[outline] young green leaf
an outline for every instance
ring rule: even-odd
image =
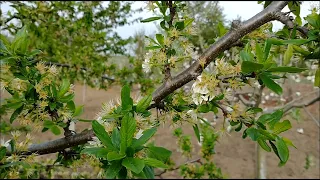
[[[143,145],[144,144],[156,133],[157,129],[157,128],[154,127],[154,128],[149,129],[143,132],[143,135],[137,140],[132,143],[132,148],[136,148]]]
[[[68,90],[70,86],[70,82],[66,79],[64,79],[63,78],[62,83],[59,90],[58,95],[58,97],[62,97]]]
[[[156,17],[152,17],[145,19],[141,20],[140,22],[144,23],[153,21],[158,20],[164,17],[158,16]]]
[[[112,142],[112,143],[114,146],[115,147],[118,149],[120,149],[120,145],[121,137],[119,130],[115,127],[113,130],[112,135],[112,140],[111,138]]]
[[[75,117],[80,116],[83,112],[83,107],[84,107],[82,104],[81,106],[77,106],[75,109],[74,114],[73,112],[73,117]]]
[[[122,155],[114,151],[110,152],[107,154],[107,160],[110,161],[119,160],[124,158],[125,156],[126,158],[126,154],[122,154]]]
[[[289,157],[289,150],[286,144],[282,138],[278,137],[276,139],[276,145],[279,155],[280,158],[282,162],[286,163]]]
[[[288,67],[284,66],[282,67],[278,67],[270,68],[266,71],[271,72],[283,72],[292,73],[296,73],[301,72],[307,70],[306,68],[289,67]]]
[[[259,63],[263,63],[265,59],[264,60],[264,55],[262,50],[259,44],[260,43],[256,43],[256,56]]]
[[[200,142],[200,134],[199,129],[197,124],[196,123],[193,127],[193,129],[197,138],[198,142]]]
[[[115,178],[118,174],[122,168],[122,162],[120,161],[113,161],[106,171],[105,174],[106,174],[106,178],[109,179],[115,179]]]
[[[18,116],[22,111],[24,107],[24,104],[21,105],[21,106],[14,111],[10,118],[10,122],[12,125],[13,122]]]
[[[283,62],[284,66],[285,65],[289,64],[293,55],[293,49],[292,44],[289,44],[286,51],[284,55]]]
[[[240,56],[243,61],[243,62],[248,61],[249,61],[253,62],[254,60],[252,56],[248,53],[246,51],[242,50],[240,53]]]
[[[150,104],[152,100],[152,95],[148,95],[148,96],[143,97],[138,103],[136,107],[136,111],[138,112],[142,112],[145,111]]]
[[[145,164],[153,167],[162,168],[168,168],[168,166],[162,162],[156,159],[150,158],[145,158],[144,160]]]
[[[254,141],[256,141],[259,136],[259,133],[256,128],[251,127],[247,129],[246,132],[250,138]]]
[[[144,161],[140,159],[137,158],[127,157],[122,161],[122,165],[126,167],[128,169],[134,172],[135,173],[139,174],[143,169],[145,165]]]
[[[100,125],[98,121],[94,120],[93,122],[92,120],[92,127],[95,134],[105,147],[113,151],[117,151],[117,150],[113,145],[111,140],[108,134],[105,130],[103,126],[101,124]]]
[[[2,146],[0,148],[0,161],[5,157],[6,153],[6,147]]]
[[[271,152],[271,149],[268,145],[264,139],[260,138],[258,138],[257,141],[260,146],[265,150],[268,152]]]
[[[161,161],[166,162],[170,157],[172,153],[172,152],[162,147],[153,146],[149,146],[147,147],[148,149],[148,157],[157,159]]]
[[[275,123],[273,130],[273,133],[277,134],[281,134],[280,133],[288,130],[292,127],[290,121],[288,120],[284,120],[283,122],[279,122]]]
[[[154,179],[154,172],[153,168],[147,165],[146,164],[143,170],[144,174],[145,174],[146,178],[150,179]]]
[[[75,105],[74,101],[69,101],[67,104],[67,107],[73,114],[75,110]]]
[[[243,61],[241,65],[241,71],[245,73],[249,73],[257,71],[263,68],[264,66],[263,64],[251,62],[252,61]]]
[[[132,109],[133,101],[131,97],[130,96],[130,87],[127,85],[123,86],[123,87],[121,91],[121,105],[123,110],[130,110]]]
[[[109,152],[110,152],[107,148],[99,147],[96,147],[92,148],[84,148],[81,152],[81,154],[88,154],[96,156],[98,158],[106,158]]]
[[[286,144],[291,146],[295,148],[296,149],[298,148],[293,144],[291,140],[284,137],[282,137],[282,138]]]
[[[52,133],[56,135],[60,135],[61,133],[61,131],[59,127],[55,125],[53,126],[51,126],[50,129]]]
[[[259,76],[263,83],[264,84],[271,90],[277,94],[280,95],[282,93],[282,89],[281,86],[280,86],[269,77],[264,73],[261,73]]]
[[[123,153],[125,153],[126,149],[131,145],[135,131],[136,131],[136,122],[133,118],[130,112],[124,116],[124,117],[121,121],[121,127],[120,132],[121,136],[120,151],[121,155]]]
[[[164,44],[164,36],[161,34],[156,34],[156,38],[159,44],[163,46]]]

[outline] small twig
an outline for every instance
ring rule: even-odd
[[[160,176],[161,179],[161,175],[165,173],[169,170],[172,171],[177,170],[181,167],[179,166],[185,165],[191,163],[198,163],[202,165],[204,163],[202,163],[200,158],[194,160],[188,161],[174,168],[168,169],[166,169],[158,174],[155,174],[155,176]]]
[[[319,122],[319,121],[315,119],[313,115],[307,110],[306,106],[303,106],[303,108],[305,111],[309,116],[312,120],[314,120],[318,127],[320,127]]]

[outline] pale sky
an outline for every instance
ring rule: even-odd
[[[227,21],[231,21],[239,16],[241,17],[241,20],[246,20],[258,13],[263,9],[263,5],[257,4],[257,1],[220,1],[220,5],[223,9],[223,12]],[[117,28],[117,31],[120,36],[124,38],[134,35],[134,33],[144,28],[146,35],[154,34],[157,30],[155,23],[140,23],[138,22],[132,25],[127,25]],[[152,17],[153,15],[151,11],[147,11],[145,7],[146,7],[146,2],[141,1],[137,1],[132,4],[134,9],[138,8],[143,7],[144,10],[140,13],[136,13],[132,18],[142,17],[143,19],[148,17]],[[305,17],[310,11],[310,6],[320,2],[316,1],[304,1],[301,6],[300,16]],[[1,4],[1,9],[4,14],[9,10],[14,9],[10,7],[8,2],[4,2],[6,3]],[[273,30],[279,29],[283,27],[282,23],[275,21],[273,23]],[[284,13],[289,11],[288,7],[283,8]],[[158,20],[154,22],[159,23]],[[302,19],[303,23],[305,21]]]

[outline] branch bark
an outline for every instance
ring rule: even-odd
[[[209,64],[211,62],[222,52],[229,48],[240,39],[247,34],[253,31],[262,25],[268,22],[279,19],[279,14],[284,7],[288,4],[288,1],[273,1],[269,6],[248,20],[241,23],[233,23],[236,25],[224,36],[220,38],[217,42],[212,45],[200,56],[198,60],[194,62],[191,66],[176,76],[172,78],[172,81],[164,82],[153,94],[153,101],[157,104],[164,98],[168,95],[192,80],[196,79]],[[28,148],[28,152],[22,152],[25,153],[30,154],[33,152],[40,154],[45,154],[57,152],[63,149],[85,143],[90,140],[94,135],[93,131],[89,130],[80,134],[39,144],[32,145]]]

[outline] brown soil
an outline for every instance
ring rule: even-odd
[[[311,118],[301,108],[302,118],[299,122],[291,119],[287,116],[291,121],[292,125],[292,129],[284,133],[285,137],[290,138],[297,148],[297,149],[290,147],[290,157],[287,163],[284,167],[277,167],[279,161],[275,154],[271,153],[266,153],[267,165],[267,178],[320,178],[319,167],[319,128]],[[216,153],[214,160],[217,165],[228,178],[255,178],[255,162],[256,156],[255,152],[256,144],[248,138],[244,140],[241,137],[242,133],[233,131],[228,135],[222,137],[216,145]],[[81,117],[84,119],[94,119],[97,112],[99,112],[102,103],[111,100],[115,100],[120,97],[120,87],[115,86],[108,90],[98,90],[88,87],[86,89],[86,96],[83,103],[83,85],[76,85],[75,90],[76,94],[75,99],[76,104],[84,104],[84,113]],[[177,150],[176,139],[172,134],[172,130],[166,126],[160,128],[155,136],[156,144],[166,147],[173,152],[172,156],[178,166],[186,161]],[[50,132],[34,134],[34,142],[42,142],[55,139],[62,136],[55,136]],[[300,91],[302,95],[306,92],[311,92],[312,86],[304,84],[297,84],[293,91]],[[319,101],[313,105],[307,108],[312,114],[319,122]],[[304,168],[307,154],[313,155],[314,165],[307,170]],[[91,128],[89,123],[80,122],[76,124],[76,131],[79,132],[86,128]],[[181,178],[178,171],[174,171],[163,174],[163,178]],[[193,152],[193,159],[197,159],[200,148],[195,138],[193,138],[194,151]],[[194,137],[194,133],[191,126],[183,126],[184,133],[192,135]],[[303,128],[305,133],[299,134],[296,128]],[[45,155],[54,158],[55,154]],[[137,93],[134,90],[133,94]],[[6,96],[5,94],[2,98]]]

